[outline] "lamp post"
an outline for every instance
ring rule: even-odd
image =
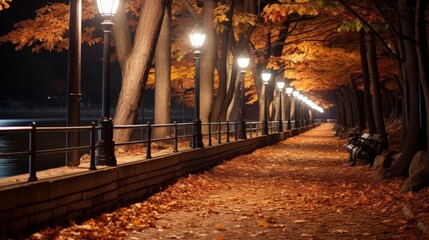
[[[265,70],[260,74],[264,83],[264,117],[262,129],[262,134],[264,135],[268,135],[268,115],[267,90],[268,84],[271,77],[271,73],[269,71]]]
[[[97,165],[103,165],[114,166],[117,164],[114,152],[113,127],[112,119],[110,117],[110,41],[110,35],[113,24],[111,20],[115,13],[119,4],[119,0],[97,0],[97,4],[100,14],[103,16],[104,20],[101,24],[103,27],[104,36],[103,49],[103,62],[102,85],[102,116],[99,121],[98,144],[99,147],[95,156]]]
[[[200,117],[200,86],[199,88],[200,82],[200,58],[201,52],[200,50],[203,45],[205,39],[205,35],[199,26],[196,26],[189,35],[192,47],[194,48],[195,70],[195,75],[194,98],[194,119],[193,134],[191,142],[191,148],[203,148],[204,146],[202,139],[202,129],[201,125],[202,125]]]
[[[303,95],[302,102],[306,104],[302,104],[303,108],[303,125],[304,127],[308,125],[308,110],[307,105],[308,97],[304,96]]]
[[[282,112],[282,95],[283,89],[285,85],[285,82],[283,80],[279,80],[278,82],[277,80],[277,87],[279,91],[279,105],[278,122],[278,132],[283,132]]]
[[[287,115],[287,130],[291,130],[291,121],[290,117],[291,109],[291,99],[290,97],[293,91],[293,88],[292,87],[288,87],[287,89],[286,87],[286,93],[288,97],[288,105],[287,110],[288,108]]]
[[[299,123],[298,118],[299,120],[298,113],[299,111],[298,106],[299,108],[298,103],[297,99],[298,100],[299,93],[300,95],[299,91],[294,90],[292,94],[293,94],[294,98],[295,109],[294,114],[295,128],[300,128]]]
[[[302,99],[304,96],[300,93],[299,95],[298,93],[297,100],[298,98],[299,112],[299,127],[302,127],[303,126],[302,121],[303,123],[303,115],[302,110],[303,108],[302,103]]]
[[[238,58],[238,63],[240,70],[241,68],[240,74],[241,72],[241,96],[240,109],[241,113],[240,118],[240,129],[238,138],[241,139],[245,139],[247,138],[246,133],[246,126],[244,118],[245,114],[245,78],[246,68],[248,67],[250,59],[248,55],[245,53],[241,53],[239,57]]]

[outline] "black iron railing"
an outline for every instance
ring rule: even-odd
[[[83,153],[89,153],[89,170],[96,170],[96,164],[95,155],[97,149],[101,148],[97,141],[97,131],[104,130],[93,122],[88,126],[64,127],[39,127],[34,121],[30,126],[16,127],[0,127],[0,137],[5,134],[24,134],[28,139],[26,149],[2,149],[0,145],[0,161],[5,158],[16,157],[28,157],[29,176],[28,181],[33,181],[37,180],[38,162],[41,155],[64,153],[69,153],[73,151],[79,151]],[[185,123],[157,124],[152,124],[149,122],[145,124],[127,125],[115,125],[114,130],[125,129],[131,129],[133,134],[130,141],[114,143],[116,147],[138,144],[142,144],[145,148],[145,158],[148,159],[152,158],[152,143],[156,143],[161,142],[162,146],[170,144],[172,148],[171,152],[175,153],[181,150],[191,148],[190,144],[186,144],[179,147],[179,142],[189,142],[193,141],[192,129],[194,122]],[[203,139],[207,144],[207,146],[212,146],[214,141],[220,144],[241,140],[239,138],[240,122],[230,121],[224,122],[210,122],[202,124],[203,132]],[[42,134],[57,133],[65,134],[74,131],[79,132],[81,136],[81,145],[73,147],[66,146],[66,138],[64,138],[64,147],[42,147],[38,144],[43,142],[37,138]],[[254,138],[262,135],[262,128],[263,122],[250,122],[245,122],[245,132],[248,138]],[[165,137],[152,137],[153,130],[157,128],[168,128],[168,135]],[[277,133],[279,121],[268,121],[268,133]],[[287,121],[282,121],[285,130],[287,125]],[[295,127],[295,122],[291,121],[292,130]]]

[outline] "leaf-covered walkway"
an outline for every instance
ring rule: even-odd
[[[344,146],[346,141],[333,137],[331,124],[323,124],[322,126],[274,145],[226,161],[209,171],[184,178],[148,199],[72,226],[67,228],[51,228],[32,235],[34,239],[48,237],[60,239],[72,238],[85,239],[115,238],[120,239],[375,239],[427,239],[429,235],[425,230],[429,221],[429,192],[424,190],[416,194],[399,194],[403,178],[378,182],[371,179],[372,169],[362,164],[352,168],[348,166],[347,160],[348,156]]]

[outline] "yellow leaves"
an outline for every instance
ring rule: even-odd
[[[7,3],[9,2],[12,2],[12,0],[0,0],[0,11],[5,10],[3,9],[7,9],[11,6]]]
[[[279,70],[280,68],[284,63],[285,62],[283,58],[281,57],[270,56],[269,60],[268,58],[267,69]]]
[[[297,1],[293,3],[289,1],[282,1],[281,0],[282,4],[274,3],[276,4],[270,4],[265,7],[263,11],[263,18],[266,23],[270,22],[276,24],[280,24],[284,22],[289,15],[296,14],[300,16],[308,15],[309,16],[314,16],[318,14],[317,7],[314,2],[311,2],[307,0],[300,0],[302,1]]]
[[[22,21],[14,24],[15,29],[0,38],[0,42],[9,42],[17,46],[14,49],[19,50],[25,47],[31,47],[33,52],[38,52],[43,49],[50,51],[55,51],[59,52],[68,48],[69,13],[69,6],[62,3],[50,3],[36,11],[36,16],[32,19]],[[93,0],[87,0],[89,1],[84,1],[82,11],[82,19],[83,21],[94,18],[98,11]],[[101,38],[97,37],[92,37],[95,31],[95,27],[85,27],[82,36],[82,41],[87,43],[91,46],[101,41]]]
[[[230,10],[228,5],[226,4],[224,4],[218,3],[218,6],[214,9],[213,13],[214,17],[213,23],[216,30],[219,33],[224,32],[222,31],[226,30],[224,23],[227,22],[231,21],[230,20],[227,16],[229,10]]]

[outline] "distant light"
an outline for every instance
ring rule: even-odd
[[[204,42],[206,36],[202,30],[201,27],[197,26],[191,31],[191,32],[189,36],[191,43],[192,47],[195,49],[199,49],[203,46]]]
[[[288,87],[287,89],[286,87],[286,93],[289,95],[293,92],[293,88],[292,87]]]
[[[277,87],[279,91],[282,91],[285,85],[285,82],[281,80],[279,81],[277,81]]]
[[[271,77],[271,73],[269,71],[265,70],[261,73],[262,80],[263,80],[265,85],[267,85]]]
[[[239,67],[243,70],[247,68],[249,64],[250,59],[247,53],[241,53],[237,60],[238,62]]]
[[[293,91],[293,96],[296,97],[299,95],[299,91]]]

